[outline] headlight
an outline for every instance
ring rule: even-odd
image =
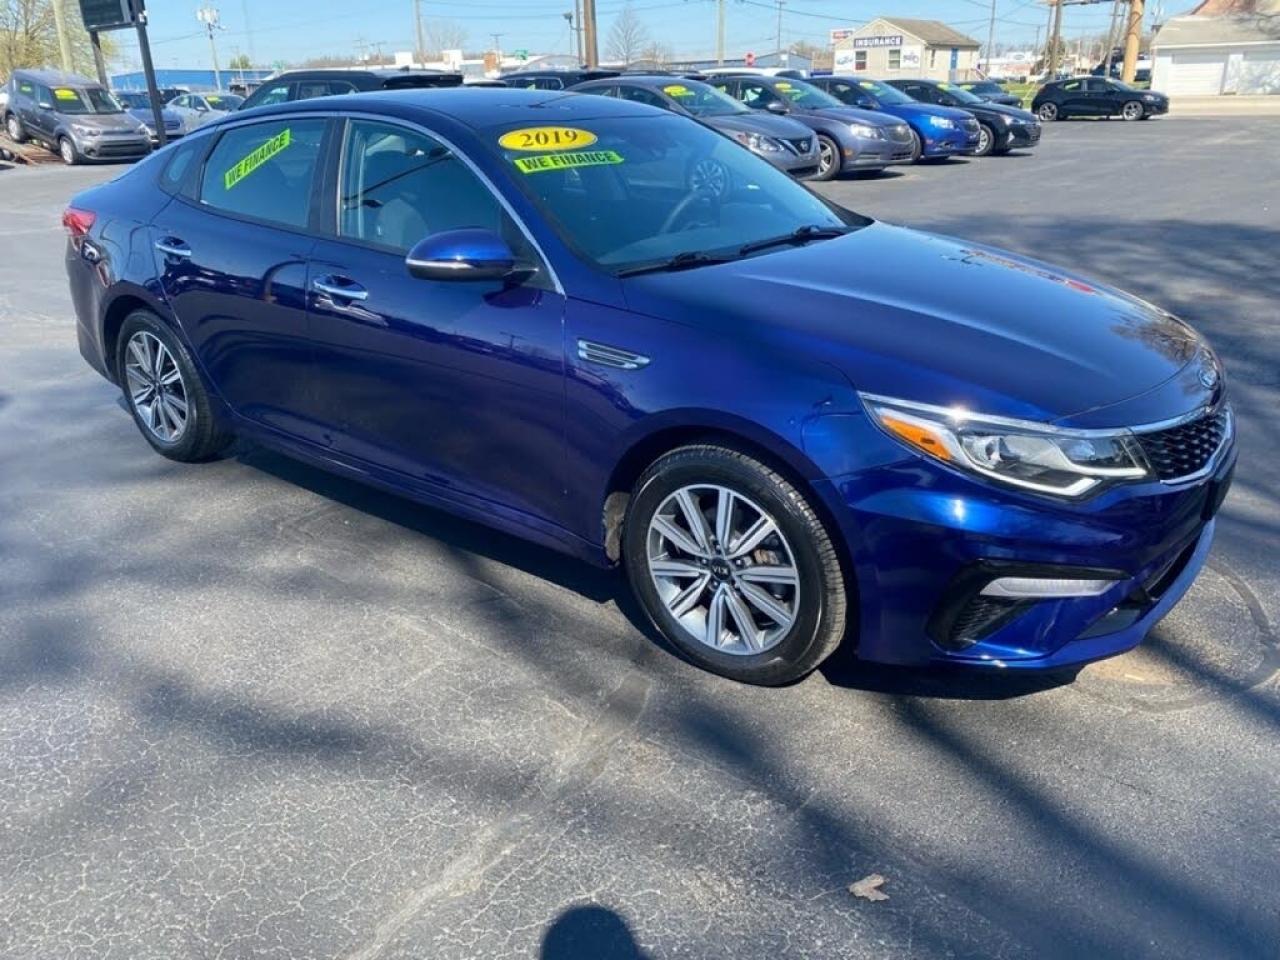
[[[864,394],[862,400],[870,416],[886,433],[914,451],[958,469],[1025,490],[1075,499],[1106,486],[1151,475],[1138,442],[1129,431],[1069,430],[1035,422],[984,416],[960,409],[950,409]]]
[[[101,131],[97,128],[78,124],[72,124],[73,131],[82,136],[93,137],[99,136]]]
[[[779,152],[783,149],[780,143],[770,137],[754,133],[740,133],[735,136],[738,141],[752,150],[759,152]]]
[[[1158,98],[1151,94],[1144,94],[1142,97],[1143,100],[1149,102],[1155,102]]]
[[[1015,118],[1011,118],[1007,116],[1002,114],[998,114],[997,117],[1003,124],[1007,126],[1012,124],[1018,122]]]
[[[881,134],[878,128],[870,125],[855,123],[849,125],[850,132],[855,136],[871,139],[880,138]]]
[[[944,129],[954,129],[956,126],[955,122],[948,118],[937,116],[931,116],[928,118],[930,125]]]

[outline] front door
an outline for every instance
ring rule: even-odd
[[[236,413],[260,424],[314,441],[322,440],[311,385],[305,294],[308,257],[316,240],[310,235],[313,186],[326,128],[325,120],[285,117],[228,129],[212,148],[188,196],[175,198],[152,223],[152,245],[163,292],[217,391]]]
[[[544,269],[527,282],[416,280],[406,269],[405,254],[425,236],[474,226],[500,233],[522,259],[536,260],[536,252],[487,184],[450,148],[416,129],[373,120],[351,120],[346,123],[334,220],[313,252],[309,296],[318,388],[323,393],[337,451],[393,473],[423,490],[477,506],[491,504],[537,518],[553,519],[562,502],[564,431],[564,357],[562,331],[565,301]]]

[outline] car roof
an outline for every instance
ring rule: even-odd
[[[453,75],[448,72],[429,68],[398,69],[392,68],[358,68],[354,69],[336,68],[327,68],[283,70],[263,83],[281,80],[289,80],[305,77],[315,79],[340,79],[355,76],[373,77],[384,80],[397,77],[417,75],[442,76]]]
[[[390,116],[416,110],[431,114],[443,114],[463,125],[479,129],[520,121],[542,124],[568,123],[607,116],[653,116],[662,112],[655,108],[622,100],[574,94],[569,91],[461,86],[450,88],[414,88],[376,91],[294,101],[255,108],[249,112],[258,117],[307,112],[386,111]],[[541,107],[546,113],[540,116],[531,111]]]
[[[13,70],[13,76],[21,76],[42,84],[70,87],[98,87],[103,86],[96,80],[72,73],[49,69],[31,69],[23,68]]]
[[[688,84],[695,84],[705,86],[712,86],[707,81],[675,74],[623,74],[616,77],[587,81],[574,88],[576,89],[592,85],[606,85],[611,82],[618,83],[628,83],[640,86],[660,88],[666,86],[680,86]]]

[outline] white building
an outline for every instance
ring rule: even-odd
[[[1280,0],[1206,0],[1190,16],[1172,18],[1163,25],[1153,39],[1154,65],[1152,79],[1153,88],[1171,95],[1280,94]]]
[[[941,80],[961,80],[977,78],[978,42],[942,22],[894,17],[880,17],[836,40],[833,46],[834,74],[862,74],[875,79],[922,78]]]

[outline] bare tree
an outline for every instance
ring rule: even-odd
[[[651,44],[649,32],[632,8],[628,1],[613,22],[606,41],[605,54],[608,59],[626,64],[643,57]]]
[[[446,50],[460,50],[465,48],[468,39],[466,30],[458,21],[446,20],[433,20],[428,23],[427,34],[427,39],[431,52],[440,55]]]
[[[674,58],[674,52],[669,44],[656,40],[649,43],[641,52],[640,59],[646,63],[658,67],[667,67]]]
[[[62,65],[51,0],[0,0],[0,76],[7,76],[14,68]],[[66,23],[72,52],[72,69],[77,72],[92,75],[95,71],[92,48],[81,20],[71,4],[66,5]],[[102,39],[105,55],[110,56],[113,52],[110,34],[103,34]]]

